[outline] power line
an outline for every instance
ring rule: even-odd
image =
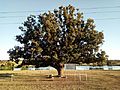
[[[4,25],[15,24],[23,24],[18,22],[14,22],[12,23],[0,23],[0,25]]]
[[[97,12],[85,12],[85,14],[89,14],[102,13],[115,13],[115,12],[119,13],[120,11],[103,11],[99,12],[95,11]]]
[[[54,11],[52,10],[40,10],[36,11],[13,11],[9,12],[9,11],[0,12],[0,14],[4,14],[13,13],[28,13],[35,12],[33,13],[37,12],[41,12],[50,11]]]
[[[13,18],[24,17],[28,17],[26,16],[0,16],[0,18]]]
[[[120,18],[99,18],[101,19],[97,18],[99,19],[93,19],[96,21],[97,20],[101,20],[99,21],[104,20],[120,20]],[[19,22],[13,22],[11,23],[0,23],[0,25],[4,25],[13,24],[23,24]]]
[[[83,12],[86,14],[91,14],[104,13],[113,13],[118,12],[119,14],[120,11],[102,11],[100,12]],[[0,18],[15,18],[24,17],[28,17],[26,16],[1,16]]]
[[[25,10],[27,11],[13,11],[9,12],[11,11],[6,11],[0,12],[0,14],[15,13],[26,13],[29,12],[27,13],[35,12],[33,13],[38,12],[42,12],[51,11],[55,11],[53,10],[41,10],[35,11],[31,11],[27,10],[29,11]],[[114,8],[120,8],[120,6],[107,6],[109,7],[105,6],[107,7],[98,7],[86,8],[77,8],[79,9],[83,9],[87,10],[92,9],[103,9],[107,8],[105,9]]]
[[[92,9],[103,9],[116,8],[120,8],[120,6],[107,6],[109,7],[106,6],[104,7],[98,7],[86,8],[80,8],[83,9],[89,9],[87,10]]]
[[[102,18],[100,19],[94,19],[97,20],[120,20],[120,18]]]

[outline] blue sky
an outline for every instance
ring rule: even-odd
[[[105,36],[105,41],[102,47],[101,48],[106,51],[106,52],[109,56],[109,59],[120,59],[120,41],[119,43],[120,35],[120,13],[120,0],[42,0],[44,1],[40,0],[0,0],[0,60],[8,59],[9,57],[7,53],[8,50],[16,45],[19,45],[19,43],[15,41],[15,35],[17,35],[21,33],[18,27],[22,25],[21,23],[25,21],[27,16],[31,15],[29,14],[37,15],[41,12],[27,12],[30,11],[37,11],[46,10],[44,11],[52,10],[59,7],[60,5],[66,6],[70,4],[74,6],[75,7],[80,9],[80,11],[84,13],[84,17],[85,21],[87,18],[93,18],[95,21],[96,26],[96,30],[101,31],[103,31]],[[23,12],[24,11],[26,12]]]

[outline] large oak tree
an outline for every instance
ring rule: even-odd
[[[63,69],[65,63],[79,63],[81,62],[86,63],[103,62],[106,60],[106,56],[104,51],[98,52],[100,51],[99,49],[104,40],[103,41],[104,37],[103,32],[100,32],[95,29],[94,20],[89,18],[86,22],[83,19],[83,13],[80,13],[79,10],[74,7],[70,5],[65,7],[61,6],[58,10],[56,8],[54,11],[50,11],[46,13],[41,14],[38,16],[30,15],[27,19],[23,24],[23,26],[18,28],[22,31],[22,34],[16,36],[16,40],[22,44],[22,46],[16,46],[8,51],[9,54],[11,59],[16,61],[17,63],[19,60],[19,58],[23,58],[23,61],[22,66],[25,62],[28,64],[32,64],[37,66],[35,67],[44,66],[49,66],[49,65],[53,67],[58,71],[58,75],[61,76],[62,71],[62,67]]]

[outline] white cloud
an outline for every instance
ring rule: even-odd
[[[0,50],[0,60],[9,60],[9,56],[7,52],[9,50],[1,49]]]
[[[110,50],[106,50],[106,54],[109,55],[109,59],[116,60],[120,60],[120,50],[118,49],[108,49]]]

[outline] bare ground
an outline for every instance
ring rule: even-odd
[[[68,70],[64,71],[64,76],[65,74],[66,78],[60,78],[56,77],[52,78],[48,78],[49,73],[50,74],[53,74],[54,76],[58,73],[56,71],[52,70],[38,70],[34,71],[0,71],[0,90],[120,90],[120,71],[110,71],[94,70],[82,71]],[[14,76],[11,76],[12,75]]]

